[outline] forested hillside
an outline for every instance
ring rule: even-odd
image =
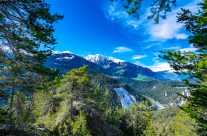
[[[95,2],[87,1],[76,3],[65,1],[35,0],[0,0],[0,136],[207,136],[207,130],[207,26],[207,0],[195,1],[198,5],[194,8],[184,2],[181,9],[174,9],[178,0],[155,0],[150,6],[141,0],[110,0],[102,5]],[[150,45],[139,47],[145,54],[139,55],[135,54],[137,48],[121,46],[113,47],[114,41],[120,44],[135,45],[140,42]],[[94,52],[98,50],[105,54],[109,54],[107,50],[111,45],[114,50],[110,55],[122,57],[131,56],[123,60],[99,54],[91,55],[86,48]],[[147,35],[145,31],[138,26],[144,23],[145,29],[151,29],[152,23],[145,23],[144,18],[152,20],[153,24],[162,25],[150,30],[155,37]],[[128,25],[132,25],[133,29],[122,31],[116,19]],[[164,30],[169,27],[182,29],[182,33],[170,32]],[[56,47],[61,50],[68,48],[78,51],[78,53],[55,51]],[[166,25],[163,21],[169,17],[176,24]],[[143,8],[147,8],[147,14],[140,18]],[[134,40],[135,32],[139,32],[138,37],[140,41]],[[56,24],[63,19],[67,20],[69,24],[65,23]],[[110,8],[105,13],[100,8],[106,9],[108,3]],[[141,38],[141,33],[148,37],[147,41]],[[89,45],[97,42],[101,44],[91,47]],[[173,44],[186,44],[181,48]],[[169,48],[164,48],[163,43],[167,43]],[[56,40],[56,36],[60,38],[60,45]],[[65,35],[71,39],[66,41],[64,33]],[[161,54],[157,55],[157,50],[161,50]],[[77,23],[73,18],[80,19]],[[58,14],[55,10],[67,16]],[[176,17],[171,15],[176,11]],[[168,71],[163,71],[163,65]],[[130,42],[123,41],[130,38]],[[101,47],[105,45],[106,51]],[[169,34],[175,34],[171,38]],[[79,46],[85,51],[79,50]],[[149,61],[150,56],[153,64]],[[99,19],[105,15],[103,20]],[[72,12],[71,16],[67,14]]]

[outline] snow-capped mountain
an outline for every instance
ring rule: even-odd
[[[89,55],[85,57],[85,59],[91,62],[97,63],[97,64],[102,63],[111,62],[109,61],[116,63],[126,62],[124,61],[116,58],[110,57],[108,57],[100,54],[97,54],[93,55]]]
[[[143,67],[138,65],[115,58],[102,55],[101,54],[89,55],[85,57],[79,56],[70,52],[66,51],[64,52],[54,52],[52,56],[48,57],[45,63],[46,66],[54,69],[58,69],[67,71],[74,68],[78,68],[85,65],[89,66],[89,69],[95,72],[97,72],[105,74],[112,76],[119,77],[131,78],[136,79],[147,79],[152,80],[150,79],[170,80],[176,80],[177,76],[177,75],[173,73],[161,72],[154,72],[148,68]]]
[[[108,74],[112,76],[120,77],[137,78],[138,74],[143,75],[150,77],[154,77],[155,76],[155,72],[151,71],[150,69],[139,66],[129,62],[126,62],[122,60],[116,58],[104,56],[105,55],[96,54],[94,55],[88,55],[85,59],[91,62],[95,63],[102,67],[103,69],[107,70]]]
[[[58,69],[62,71],[66,71],[77,68],[87,65],[89,68],[89,70],[101,73],[105,73],[105,70],[103,69],[98,65],[92,62],[88,61],[82,57],[81,57],[77,55],[66,52],[57,52],[59,53],[55,53],[47,58],[45,62],[45,66],[53,69]]]

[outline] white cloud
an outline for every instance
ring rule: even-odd
[[[155,72],[162,71],[166,71],[173,72],[173,70],[167,62],[162,62],[156,61],[153,65],[149,66],[148,66],[144,64],[139,61],[136,61],[134,64],[142,66],[150,69]]]
[[[189,36],[183,33],[178,33],[180,34],[176,34],[175,37],[177,39],[187,39],[188,37]]]
[[[55,50],[54,49],[53,54],[58,54],[65,53],[74,54],[70,51],[61,51]]]
[[[196,5],[202,1],[200,0],[195,0],[183,6],[178,7],[171,12],[167,14],[167,19],[161,19],[159,23],[160,24],[154,24],[154,20],[153,19],[147,22],[147,16],[150,15],[150,8],[152,7],[147,8],[145,13],[140,15],[140,18],[138,19],[132,16],[127,13],[125,8],[123,8],[123,4],[122,4],[118,1],[119,2],[115,1],[109,4],[106,9],[107,13],[106,15],[109,19],[121,22],[124,26],[129,26],[135,29],[139,28],[140,25],[144,25],[144,26],[146,29],[146,33],[150,33],[148,34],[151,35],[150,39],[154,41],[155,40],[159,40],[178,39],[187,39],[188,35],[185,33],[184,33],[180,31],[184,28],[184,24],[176,22],[177,20],[177,13],[181,11],[181,8],[189,9],[193,12],[197,12],[198,8],[198,5]],[[184,2],[182,1],[177,1],[177,5],[178,5]]]
[[[179,39],[187,39],[188,35],[184,33],[181,32],[182,28],[184,28],[184,24],[183,24],[176,22],[177,20],[177,13],[179,13],[181,8],[189,9],[193,12],[196,12],[198,8],[198,4],[200,0],[196,0],[182,7],[180,7],[173,11],[167,15],[167,19],[161,20],[160,20],[159,24],[153,24],[153,22],[150,22],[148,25],[148,30],[147,30],[154,40],[155,39],[161,40],[174,39],[172,38]]]
[[[134,51],[132,49],[125,47],[119,46],[121,47],[117,47],[113,52],[114,53],[121,53]]]
[[[147,55],[135,55],[131,58],[134,60],[142,59],[143,58],[147,57]]]
[[[151,45],[147,45],[147,46],[143,48],[145,49],[149,49],[153,47],[154,46],[156,45],[152,44]]]
[[[173,16],[170,16],[165,20],[164,21],[159,23],[159,24],[154,25],[150,24],[148,30],[150,35],[155,39],[161,39],[163,40],[170,39],[178,37],[177,34],[179,34],[179,30],[183,27],[183,24],[180,24],[176,23],[176,15],[171,15]]]
[[[168,71],[173,72],[173,70],[167,62],[158,62],[154,63],[152,66],[148,66],[148,69],[149,67],[152,71],[156,72],[161,71]]]
[[[188,48],[183,48],[179,50],[182,52],[194,52],[198,49],[196,47],[195,49],[192,45]]]
[[[121,2],[115,2],[115,1],[112,3],[110,3],[106,10],[107,10],[107,17],[112,20],[116,21],[120,21],[123,25],[126,25],[134,28],[135,29],[139,27],[146,19],[147,18],[147,14],[144,14],[142,18],[141,16],[139,19],[133,17],[127,13],[125,8],[123,8],[123,4],[119,3]]]
[[[167,50],[177,50],[181,48],[180,46],[171,46],[173,47],[164,48]]]

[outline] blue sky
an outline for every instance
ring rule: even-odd
[[[89,54],[101,54],[114,57],[150,68],[155,71],[166,70],[170,70],[169,65],[163,60],[158,57],[159,51],[168,50],[175,50],[190,51],[195,50],[192,46],[188,44],[187,37],[191,34],[185,31],[183,24],[176,23],[176,18],[177,12],[179,12],[181,7],[188,8],[196,12],[198,8],[196,4],[200,1],[198,0],[178,0],[177,5],[168,16],[167,20],[161,20],[159,24],[154,24],[153,20],[148,20],[147,17],[149,14],[149,6],[152,0],[145,0],[140,11],[140,19],[134,18],[128,15],[121,6],[119,2],[110,2],[110,0],[47,0],[47,2],[51,4],[51,11],[64,15],[64,19],[55,25],[56,30],[55,35],[58,43],[56,46],[55,50],[62,51],[68,50],[73,53],[85,56]]]

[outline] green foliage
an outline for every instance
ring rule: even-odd
[[[14,119],[13,121],[12,116],[10,116],[6,108],[4,107],[0,107],[0,122],[2,123],[9,124],[13,124],[14,123]]]
[[[15,117],[22,117],[19,112],[23,112],[21,103],[26,98],[24,98],[18,94],[15,94],[15,92],[21,92],[26,93],[34,91],[37,86],[45,79],[49,76],[53,76],[55,73],[48,69],[43,66],[44,61],[46,57],[50,55],[54,44],[56,43],[53,35],[54,29],[53,24],[57,21],[63,17],[55,13],[51,15],[49,5],[42,0],[28,1],[22,0],[12,1],[8,0],[0,3],[0,36],[1,40],[0,57],[1,66],[0,69],[0,87],[2,91],[7,92],[11,94],[10,98],[9,111],[10,113],[14,113]],[[9,50],[5,50],[6,47]]]
[[[66,73],[66,74],[62,80],[61,81],[61,85],[58,89],[58,91],[67,91],[73,95],[73,97],[74,97],[78,98],[76,99],[87,98],[92,95],[91,88],[90,90],[91,84],[90,85],[89,75],[87,73],[87,67],[85,66],[78,69],[74,69]]]
[[[184,23],[187,30],[193,34],[189,39],[189,43],[193,45],[193,47],[197,49],[197,51],[195,52],[179,52],[181,51],[169,52],[165,53],[162,57],[167,60],[177,73],[182,74],[186,74],[190,77],[188,79],[184,80],[185,84],[188,85],[190,92],[190,96],[188,97],[184,96],[184,98],[188,100],[187,107],[183,108],[191,115],[191,117],[195,118],[199,125],[198,132],[201,135],[207,135],[207,104],[206,106],[207,101],[206,96],[207,98],[207,72],[206,74],[207,68],[207,45],[206,47],[207,39],[206,27],[207,23],[206,19],[207,17],[207,1],[203,0],[203,1],[200,5],[201,7],[199,11],[195,14],[190,11],[191,10],[186,9],[182,9],[182,10],[181,14],[180,12],[178,18],[178,22]]]
[[[177,130],[174,124],[174,120],[177,113],[176,110],[172,110],[172,112],[167,110],[160,111],[154,114],[154,112],[150,111],[148,106],[150,102],[146,101],[142,101],[139,106],[135,103],[128,109],[122,109],[121,107],[115,106],[111,103],[113,103],[112,97],[113,93],[108,88],[103,92],[104,88],[99,84],[95,87],[92,86],[89,80],[89,78],[86,72],[86,67],[70,71],[61,79],[57,77],[51,82],[46,82],[34,93],[32,98],[33,102],[32,109],[32,114],[27,113],[29,105],[25,99],[19,99],[22,95],[21,93],[17,93],[13,100],[20,107],[24,110],[20,114],[16,114],[20,117],[17,123],[16,119],[15,122],[20,125],[23,124],[24,118],[31,124],[41,129],[49,130],[47,131],[43,131],[46,135],[63,136],[72,135],[77,136],[81,135],[84,136],[97,134],[102,133],[106,135],[108,134],[121,135],[127,136],[130,135],[145,135],[149,136],[154,135],[162,135],[175,134]],[[71,120],[71,98],[73,98],[73,117]],[[190,131],[191,127],[187,127],[185,131],[190,133],[193,131]],[[73,84],[77,85],[73,88],[73,92],[71,91]],[[15,113],[18,113],[19,110],[15,110]],[[14,107],[17,109],[19,107]],[[38,132],[34,130],[32,131]]]
[[[103,112],[104,110],[104,106],[103,97],[101,89],[101,87],[100,82],[96,87],[94,92],[94,96],[93,97],[99,111],[99,112]]]
[[[174,128],[175,136],[197,136],[196,129],[195,125],[196,126],[197,125],[194,119],[191,119],[187,113],[185,111],[179,110],[178,114],[177,114],[175,119]]]
[[[70,123],[71,127],[72,135],[77,136],[90,136],[90,133],[87,128],[87,122],[86,117],[83,111],[81,111],[79,116],[76,117],[75,120]]]
[[[176,0],[154,0],[152,4],[151,3],[150,11],[151,15],[148,17],[149,19],[153,18],[155,22],[155,23],[159,23],[159,19],[161,18],[164,19],[166,18],[166,14],[172,10],[170,9],[174,6],[176,6]],[[122,0],[121,2],[123,3],[124,8],[128,9],[127,10],[127,13],[137,18],[139,18],[139,11],[142,5],[143,0]],[[110,0],[113,1],[119,1],[121,0]]]
[[[145,135],[148,136],[155,136],[157,133],[155,127],[153,123],[153,115],[150,111],[150,113],[148,113],[147,118],[147,123],[148,123],[145,131]]]
[[[92,100],[89,98],[93,96],[93,92],[91,91],[91,87],[92,87],[90,83],[88,74],[86,72],[86,67],[80,67],[82,68],[72,70],[66,73],[62,80],[58,78],[60,77],[56,77],[52,84],[49,82],[47,83],[52,86],[47,87],[47,90],[41,90],[36,92],[33,97],[34,97],[34,107],[33,114],[35,117],[35,124],[41,126],[43,126],[53,131],[58,129],[61,130],[61,127],[64,131],[64,125],[61,125],[67,123],[69,116],[72,121],[75,115],[74,112],[74,102],[88,103]],[[71,115],[72,113],[72,117],[71,119]]]
[[[69,116],[68,110],[69,112],[68,100],[70,96],[69,94],[65,93],[59,93],[53,94],[53,92],[51,91],[47,92],[43,91],[38,91],[40,92],[35,93],[33,97],[34,97],[34,106],[32,111],[32,115],[35,120],[34,119],[34,124],[38,126],[46,128],[52,131],[66,120]]]
[[[106,109],[111,109],[112,108],[111,105],[112,107],[111,103],[110,94],[108,89],[107,89],[104,94],[103,96],[103,100],[105,108]]]
[[[140,74],[138,74],[136,78],[132,78],[135,80],[144,81],[148,81],[153,80],[153,78]]]
[[[146,101],[142,101],[139,107],[135,102],[130,108],[129,116],[128,121],[129,119],[129,127],[130,125],[133,129],[133,136],[141,136],[148,135],[152,133],[155,133],[154,128],[152,122],[153,118],[152,117],[152,113],[149,111],[148,106],[148,102]]]
[[[6,92],[5,91],[0,89],[0,98],[3,98],[6,94]]]
[[[153,119],[154,133],[155,131],[157,135],[166,136],[164,135],[175,136],[190,136],[188,135],[196,136],[196,130],[197,124],[196,126],[195,120],[191,119],[188,114],[181,110],[177,107],[173,107],[165,109],[158,111],[154,111],[153,114],[154,115]]]

